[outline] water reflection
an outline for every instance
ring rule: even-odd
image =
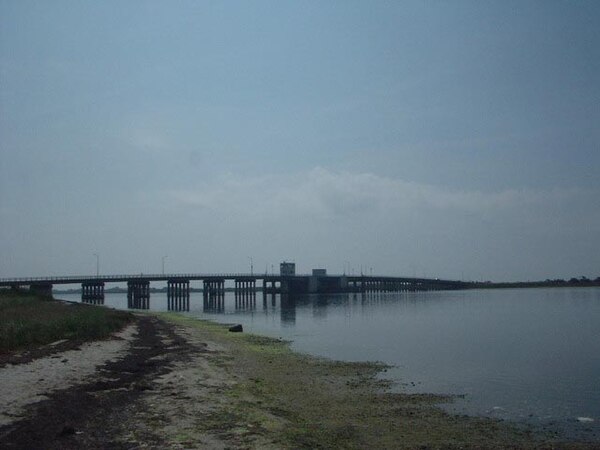
[[[287,294],[282,294],[280,298],[280,314],[281,324],[285,326],[293,326],[296,322],[296,307],[297,297]]]
[[[218,295],[205,295],[203,299],[203,312],[211,314],[223,313],[225,310],[225,299],[223,295]]]
[[[256,294],[253,290],[252,292],[249,291],[235,292],[235,311],[254,311],[256,308]]]
[[[263,297],[263,310],[267,315],[277,313],[277,299],[279,299],[279,312],[281,324],[285,326],[293,326],[296,322],[296,315],[298,309],[311,311],[311,317],[319,322],[327,321],[329,310],[343,309],[346,315],[351,316],[359,308],[358,314],[365,315],[371,309],[389,303],[398,303],[398,297],[405,298],[410,302],[415,304],[417,300],[410,298],[410,293],[399,294],[395,293],[372,292],[368,293],[323,294],[299,295],[282,294],[280,295],[270,294]],[[269,296],[271,305],[269,308]],[[238,308],[236,302],[236,309],[244,309]]]

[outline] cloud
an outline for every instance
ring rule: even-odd
[[[513,189],[491,192],[476,190],[458,190],[365,173],[334,171],[318,167],[308,171],[288,176],[270,175],[256,177],[227,175],[216,182],[207,183],[194,189],[168,191],[166,195],[177,212],[212,242],[234,254],[237,248],[255,247],[252,251],[258,260],[261,254],[290,255],[305,261],[318,261],[335,266],[342,256],[381,267],[391,273],[410,273],[415,270],[448,277],[457,277],[464,272],[468,276],[510,280],[568,276],[572,271],[586,273],[598,264],[598,254],[592,250],[600,245],[600,205],[598,192],[578,188],[566,189]]]
[[[598,203],[596,193],[579,189],[560,189],[546,190],[516,189],[493,192],[454,190],[443,187],[380,176],[370,173],[353,173],[345,171],[331,171],[319,166],[309,171],[288,176],[270,175],[256,177],[227,175],[210,185],[205,185],[195,189],[167,191],[168,196],[183,205],[215,211],[224,210],[258,216],[283,214],[288,215],[309,214],[315,217],[351,217],[363,214],[377,214],[393,212],[427,211],[440,214],[449,213],[462,213],[488,215],[499,215],[520,212],[528,216],[533,211],[553,210],[563,208],[571,209],[577,205],[584,206],[588,202]]]
[[[169,147],[169,143],[165,137],[165,136],[156,130],[145,129],[141,128],[129,129],[126,134],[126,140],[132,147],[132,148],[151,153],[160,153]]]

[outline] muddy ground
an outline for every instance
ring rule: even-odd
[[[5,390],[0,400],[0,447],[29,449],[244,448],[593,448],[592,444],[562,443],[552,436],[543,436],[496,421],[447,415],[434,405],[445,399],[435,396],[386,393],[386,385],[375,377],[383,367],[376,364],[341,363],[294,354],[284,342],[249,335],[228,333],[223,326],[184,318],[176,315],[138,315],[132,326],[110,340],[77,346],[63,342],[25,355],[13,355],[0,366],[0,379]],[[73,356],[80,351],[84,357]]]

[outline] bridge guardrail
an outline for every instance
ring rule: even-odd
[[[242,273],[188,273],[166,274],[147,274],[142,273],[138,274],[100,275],[78,275],[60,276],[38,277],[22,277],[0,278],[0,282],[5,284],[12,283],[16,284],[21,283],[26,284],[32,282],[53,282],[60,285],[63,280],[66,284],[81,281],[103,281],[108,280],[116,282],[137,279],[157,280],[156,281],[180,278],[202,279],[209,278],[226,278],[230,279],[239,278],[278,278],[282,276],[278,274]],[[296,276],[311,276],[308,274],[296,274]]]

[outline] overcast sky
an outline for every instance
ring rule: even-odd
[[[260,273],[283,260],[295,260],[300,273],[320,266],[338,274],[345,270],[370,273],[476,280],[521,280],[600,275],[600,4],[596,1],[240,1],[0,1],[0,277],[95,273],[97,252],[102,273],[160,273],[163,255],[167,272],[249,272],[250,258]]]

